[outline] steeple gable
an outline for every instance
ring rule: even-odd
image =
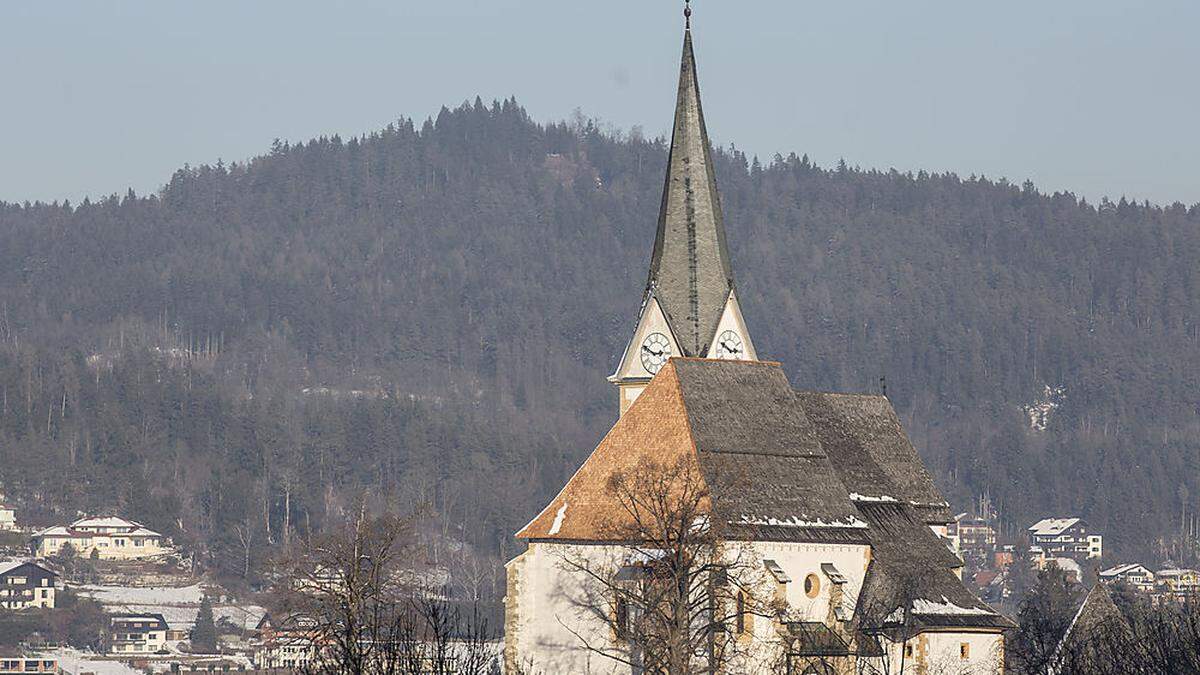
[[[745,325],[736,293],[708,136],[703,115],[691,34],[690,6],[684,11],[689,23],[685,32],[673,132],[648,280],[635,332],[610,380],[620,388],[620,408],[622,415],[668,359],[676,356],[756,361],[757,355]]]
[[[685,31],[677,101],[670,152],[647,289],[658,301],[672,328],[683,356],[706,356],[734,283],[708,137],[703,114],[690,28]]]

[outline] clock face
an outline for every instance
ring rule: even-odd
[[[731,330],[725,330],[717,338],[717,345],[716,354],[718,358],[725,359],[744,359],[746,355],[743,341],[737,333]]]
[[[665,334],[655,332],[647,336],[643,342],[640,350],[641,362],[645,370],[652,375],[657,373],[660,369],[672,355],[671,343]]]

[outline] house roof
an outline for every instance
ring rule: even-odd
[[[798,402],[814,425],[822,446],[829,456],[843,483],[850,491],[852,499],[857,502],[906,503],[917,507],[922,520],[929,523],[948,523],[951,519],[948,503],[937,488],[904,430],[889,400],[884,396],[803,391],[796,394]]]
[[[1069,517],[1065,518],[1046,518],[1039,521],[1028,528],[1028,531],[1035,535],[1044,536],[1056,536],[1062,533],[1081,522],[1081,518],[1075,517]]]
[[[110,625],[137,622],[153,622],[162,629],[166,629],[169,627],[164,617],[161,613],[126,613],[124,614],[115,614],[110,616]]]
[[[120,527],[135,528],[140,527],[140,524],[123,518],[109,516],[105,517],[87,517],[79,519],[71,523],[70,527],[74,528],[93,527]]]
[[[1123,575],[1133,571],[1142,570],[1150,574],[1150,570],[1140,563],[1128,563],[1115,566],[1099,572],[1099,576],[1104,577],[1114,577]]]
[[[1094,639],[1106,631],[1119,631],[1129,635],[1129,625],[1113,601],[1106,585],[1098,582],[1079,600],[1070,622],[1055,651],[1055,671],[1068,672],[1073,660],[1086,656],[1087,651],[1093,648]]]
[[[608,540],[626,515],[608,490],[610,477],[633,469],[646,459],[666,466],[680,461],[696,469],[707,485],[714,516],[748,538],[814,541],[864,542],[863,523],[822,447],[811,422],[795,402],[795,395],[779,365],[774,363],[675,358],[664,367],[552,502],[516,536],[529,539]]]
[[[710,146],[703,114],[691,34],[689,29],[685,34],[672,139],[647,287],[647,297],[652,293],[659,303],[685,356],[703,356],[707,351],[734,283]]]
[[[117,518],[84,518],[76,521],[68,526],[55,526],[44,529],[34,534],[33,538],[56,537],[81,538],[93,538],[99,536],[124,536],[163,537],[160,533],[149,529],[135,522]],[[80,527],[114,527],[135,528],[127,532],[102,533],[78,529]],[[119,525],[113,523],[120,521]]]
[[[0,576],[7,575],[25,566],[32,566],[37,568],[49,575],[54,576],[59,576],[56,572],[32,560],[12,560],[8,561],[0,561]]]

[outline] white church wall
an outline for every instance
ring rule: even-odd
[[[584,575],[570,569],[563,561],[587,562],[598,567],[615,567],[625,552],[619,547],[596,545],[531,542],[526,552],[507,563],[508,593],[506,597],[506,664],[520,666],[531,672],[558,673],[590,673],[595,675],[622,672],[622,664],[588,648],[584,641],[602,649],[613,645],[608,623],[577,604],[587,590]],[[623,673],[630,668],[625,664]]]
[[[1003,672],[1003,638],[1001,634],[976,632],[933,632],[922,634],[919,638],[923,643],[924,672],[930,675],[996,675]]]
[[[808,543],[755,542],[752,549],[760,560],[774,560],[790,578],[784,589],[785,597],[795,620],[826,622],[830,619],[831,603],[836,586],[820,568],[823,563],[831,564],[847,579],[841,590],[843,595],[842,606],[852,611],[865,577],[870,558],[869,547],[865,545],[843,545]],[[760,592],[770,594],[776,591],[777,586],[770,575],[766,575],[766,581]],[[805,589],[805,581],[810,575],[815,578],[816,593],[810,596]]]

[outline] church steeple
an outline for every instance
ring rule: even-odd
[[[690,28],[685,33],[673,133],[647,288],[647,292],[654,292],[675,332],[684,356],[705,356],[716,326],[734,283],[708,136],[703,113]]]
[[[611,381],[621,388],[621,413],[629,407],[652,377],[670,356],[679,356],[753,360],[757,358],[744,324],[734,289],[734,280],[708,135],[703,113],[691,32],[691,5],[685,10],[686,24],[671,144],[650,268],[637,328]]]

